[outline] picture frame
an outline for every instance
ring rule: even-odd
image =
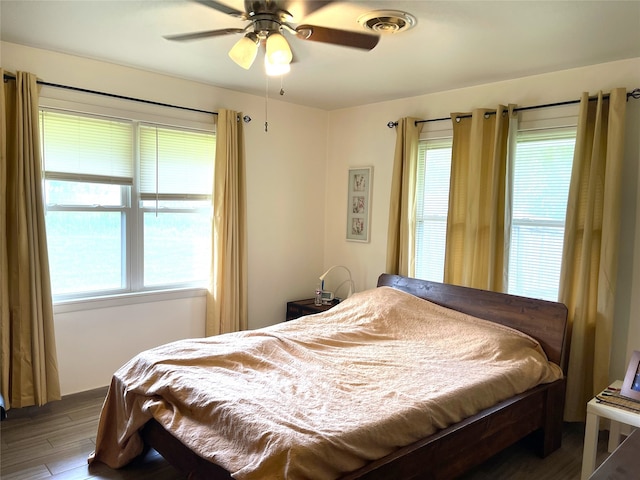
[[[346,234],[347,241],[360,242],[368,243],[370,239],[371,197],[371,190],[373,179],[373,166],[367,166],[365,167],[349,167],[348,173],[347,225]]]
[[[632,354],[621,390],[621,395],[640,402],[640,351],[634,351]]]

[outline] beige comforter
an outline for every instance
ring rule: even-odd
[[[562,376],[560,368],[548,362],[538,342],[519,332],[449,310],[395,289],[384,287],[358,293],[327,312],[262,329],[201,339],[179,341],[141,353],[115,373],[101,416],[95,450],[89,461],[99,460],[115,468],[126,464],[143,451],[138,431],[151,416],[182,442],[203,457],[225,467],[236,479],[333,479],[509,397]]]

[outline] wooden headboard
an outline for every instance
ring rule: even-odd
[[[566,374],[567,356],[567,307],[560,303],[453,285],[388,274],[383,274],[379,277],[377,287],[388,286],[404,291],[442,306],[510,327],[525,333],[539,341],[549,360],[559,365]]]

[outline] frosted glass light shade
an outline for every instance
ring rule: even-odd
[[[278,64],[274,64],[270,63],[268,58],[265,54],[265,69],[268,76],[279,76],[285,74],[289,72],[291,68],[289,63]]]
[[[245,69],[249,69],[253,63],[257,55],[259,41],[257,36],[253,32],[248,33],[237,42],[228,53],[229,57],[238,65]]]
[[[268,37],[266,43],[266,56],[270,64],[277,65],[290,64],[292,60],[292,53],[288,43],[282,34],[278,33],[271,33]]]

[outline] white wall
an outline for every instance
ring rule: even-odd
[[[0,46],[1,66],[9,71],[26,71],[34,73],[44,81],[211,111],[228,108],[250,115],[254,120],[245,126],[247,173],[248,230],[249,326],[255,328],[284,321],[286,301],[310,297],[323,266],[324,176],[326,153],[327,112],[320,110],[278,101],[275,91],[269,98],[269,132],[264,131],[264,99],[206,85],[135,69],[3,42]],[[204,335],[204,298],[191,298],[55,314],[55,321],[62,393],[67,394],[108,384],[112,372],[136,353],[146,348],[189,336]],[[43,86],[41,93],[42,104],[61,106],[71,101],[79,109],[126,109],[159,121],[171,117],[211,123],[210,116],[110,99],[88,94],[80,94]]]
[[[107,385],[114,371],[140,351],[183,338],[204,337],[205,299],[201,296],[187,298],[144,303],[115,307],[59,313],[55,315],[56,340],[62,393],[65,394],[87,390]]]
[[[358,290],[374,287],[378,276],[385,268],[388,213],[392,166],[396,134],[395,129],[386,128],[387,123],[403,117],[426,119],[448,117],[451,112],[467,112],[476,107],[494,107],[498,104],[514,103],[521,107],[578,99],[584,90],[594,94],[599,90],[608,91],[616,87],[625,87],[629,90],[640,86],[640,57],[583,68],[562,71],[462,89],[443,92],[330,112],[327,154],[325,216],[325,265],[343,264],[352,269]],[[627,349],[640,348],[640,308],[637,303],[640,295],[640,200],[635,194],[640,181],[638,177],[639,107],[640,99],[629,102],[629,127],[622,197],[627,201],[623,214],[620,250],[620,272],[611,374],[613,378],[622,378],[625,369]],[[374,167],[371,233],[371,242],[367,244],[352,243],[345,240],[346,220],[347,171],[350,166],[370,165]]]

